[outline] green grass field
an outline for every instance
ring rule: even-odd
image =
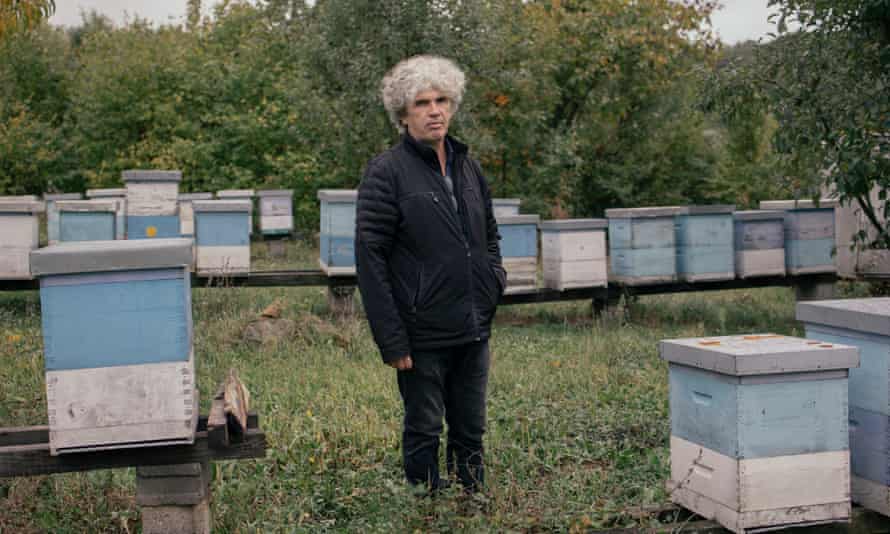
[[[382,364],[363,318],[336,320],[328,315],[324,288],[225,288],[194,290],[195,349],[203,408],[229,368],[235,367],[252,394],[253,405],[268,436],[269,450],[265,460],[221,463],[214,466],[212,509],[216,532],[279,532],[576,531],[590,528],[647,524],[651,519],[628,512],[628,508],[667,503],[664,483],[669,473],[667,367],[657,356],[657,341],[667,338],[759,332],[802,335],[802,328],[794,320],[794,295],[790,289],[764,289],[646,297],[593,320],[588,302],[501,307],[491,341],[493,359],[489,392],[487,445],[488,485],[484,494],[472,499],[450,493],[435,499],[417,498],[402,481],[399,444],[401,408],[393,370]],[[0,481],[0,532],[135,532],[140,528],[133,469]],[[38,293],[0,293],[0,420],[3,426],[44,424],[46,419]],[[269,304],[278,300],[295,326],[282,340],[258,344],[242,340],[242,330]],[[312,249],[302,244],[288,252],[290,265],[313,267]],[[257,266],[276,269],[282,265],[257,253]],[[862,292],[860,287],[845,287],[846,292]]]

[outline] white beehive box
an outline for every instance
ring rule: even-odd
[[[59,218],[59,242],[64,243],[82,241],[101,241],[118,239],[119,234],[118,227],[122,220],[120,216],[120,199],[109,199],[102,200],[83,200],[57,201],[55,205]]]
[[[197,258],[196,265],[198,274],[238,274],[250,272],[250,240],[249,236],[250,216],[250,203],[246,201],[232,200],[209,200],[207,201],[193,201],[193,207],[195,218],[195,242]]]
[[[734,211],[735,255],[735,265],[736,273],[739,278],[745,278],[785,274],[784,223],[784,212],[780,211],[760,210]]]
[[[133,170],[127,170],[122,172],[122,179],[126,185],[127,197],[127,239],[180,238],[180,223],[178,211],[178,190],[182,177],[181,171]]]
[[[540,219],[538,215],[513,215],[497,217],[498,231],[501,236],[500,247],[502,259],[502,263],[507,275],[507,285],[505,293],[511,293],[530,290],[534,290],[537,286],[537,273],[538,243],[537,230]]]
[[[569,288],[588,287],[603,287],[607,285],[607,258],[605,237],[608,225],[607,219],[568,219],[564,220],[542,221],[539,226],[541,233],[541,246],[544,280],[545,287],[562,291]]]
[[[293,231],[293,190],[265,190],[256,192],[259,199],[260,221],[260,231],[265,237],[290,235]]]
[[[46,208],[47,218],[47,235],[48,245],[57,244],[59,241],[59,214],[55,204],[58,201],[81,200],[82,196],[81,193],[48,193],[43,196]]]
[[[44,346],[51,454],[110,449],[193,443],[197,417],[197,397],[192,349],[192,326],[189,265],[191,258],[191,239],[97,241],[55,245],[32,252],[31,262],[34,275],[40,278],[41,315]]]
[[[673,501],[738,533],[850,519],[850,461],[847,413],[848,369],[860,365],[856,347],[769,334],[661,341],[661,357],[669,362],[671,426],[671,479],[667,486]]]
[[[520,214],[520,208],[521,200],[517,198],[492,198],[492,203],[493,213],[496,218],[500,217],[511,216]]]
[[[250,235],[253,235],[253,208],[254,198],[256,195],[255,190],[251,189],[245,189],[241,190],[219,190],[216,195],[217,199],[232,200],[240,200],[250,202]]]
[[[127,192],[126,188],[105,188],[101,189],[88,189],[86,192],[86,198],[92,200],[100,200],[114,203],[116,216],[115,229],[115,239],[126,239],[127,201]]]
[[[8,200],[0,200],[0,279],[31,279],[29,260],[30,251],[39,247],[39,215],[44,209],[43,203],[35,200],[31,197],[3,197]]]
[[[180,232],[182,236],[194,236],[194,216],[192,202],[196,200],[213,200],[213,193],[205,192],[197,193],[184,193],[178,195],[180,224]]]

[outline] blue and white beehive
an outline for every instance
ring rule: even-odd
[[[683,207],[677,214],[675,220],[677,257],[677,270],[678,278],[690,282],[724,280],[735,279],[733,236],[734,237],[733,217],[734,205],[704,205]]]
[[[115,223],[115,239],[126,239],[127,201],[127,190],[124,188],[106,188],[104,189],[88,189],[86,192],[86,198],[92,200],[99,200],[113,203],[115,207],[116,222]]]
[[[501,235],[500,248],[503,266],[507,275],[506,293],[510,293],[528,290],[534,290],[537,286],[537,275],[538,241],[537,232],[540,219],[538,215],[509,215],[496,218],[499,234]]]
[[[784,224],[784,212],[767,210],[748,210],[733,212],[734,223],[735,263],[736,274],[740,279],[762,276],[785,275]]]
[[[605,235],[608,225],[607,219],[567,219],[561,220],[542,221],[540,225],[544,286],[561,291],[569,288],[590,287],[603,287],[607,285],[607,259]]]
[[[255,192],[253,189],[245,189],[241,190],[219,190],[216,195],[218,199],[233,200],[240,200],[249,202],[251,207],[250,214],[251,221],[250,228],[250,235],[253,235],[253,207]]]
[[[194,222],[194,215],[192,207],[192,202],[196,200],[213,200],[213,193],[205,192],[199,192],[197,193],[183,193],[178,195],[180,227],[180,234],[185,237],[189,237],[194,236],[195,231]]]
[[[493,213],[496,218],[500,217],[511,216],[520,214],[520,206],[521,200],[517,198],[492,198],[492,203]]]
[[[97,241],[114,240],[118,238],[119,233],[117,229],[121,219],[119,215],[119,199],[107,199],[105,200],[85,200],[57,201],[54,208],[58,211],[59,223],[59,242],[63,243],[83,241]]]
[[[73,200],[82,200],[82,193],[57,193],[55,194],[44,194],[43,197],[45,203],[47,218],[47,236],[48,244],[52,245],[59,243],[59,214],[55,204],[58,201]]]
[[[645,207],[607,209],[605,213],[609,221],[610,279],[626,285],[643,285],[676,281],[677,277],[677,260],[675,226],[675,217],[681,209],[680,207]]]
[[[885,515],[890,515],[890,297],[803,302],[797,303],[797,319],[805,324],[806,337],[833,343],[840,343],[859,347],[861,366],[850,371],[849,396],[850,437],[852,468],[852,500]]]
[[[23,197],[3,197],[7,200],[0,199],[0,279],[31,279],[29,260],[30,252],[39,247],[39,214],[44,211],[44,204],[29,196]]]
[[[51,454],[110,449],[193,443],[197,419],[197,399],[192,342],[192,321],[188,265],[191,260],[191,239],[161,239],[132,241],[122,240],[55,245],[32,252],[31,262],[34,275],[40,278],[41,313],[46,373],[50,447]]]
[[[180,223],[178,211],[178,189],[182,178],[181,171],[131,170],[127,170],[122,172],[122,179],[126,185],[127,197],[127,239],[175,238],[180,236]]]
[[[848,370],[860,363],[856,347],[767,334],[661,341],[660,354],[669,364],[671,427],[671,480],[668,486],[673,501],[737,533],[831,521],[847,521],[850,516],[850,462],[847,413]]]
[[[320,267],[329,276],[355,275],[355,235],[357,190],[336,190],[318,190],[317,195],[320,201]]]
[[[812,200],[760,201],[760,209],[784,210],[784,215],[786,271],[793,275],[830,272],[836,272],[836,265],[834,256],[835,240],[835,209],[837,201],[829,199],[821,199],[818,208]]]
[[[261,234],[265,237],[290,235],[293,231],[293,190],[263,190],[256,193],[259,198],[260,219],[259,224]]]
[[[198,274],[235,274],[248,273],[250,269],[250,203],[246,201],[232,200],[208,200],[206,201],[193,201],[192,206],[194,212],[195,226],[196,266]]]

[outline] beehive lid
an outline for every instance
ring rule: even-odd
[[[678,215],[702,215],[731,214],[735,209],[735,205],[694,205],[692,206],[687,206],[679,208]]]
[[[193,209],[196,213],[217,212],[251,212],[251,205],[250,201],[244,200],[199,200],[192,202]]]
[[[493,205],[500,206],[519,206],[521,202],[521,199],[515,198],[492,198]]]
[[[660,353],[662,358],[670,362],[735,376],[774,374],[841,369],[860,366],[858,349],[849,345],[832,344],[800,338],[769,334],[743,336],[731,336],[666,340],[660,342]]]
[[[293,197],[293,189],[285,189],[283,190],[261,190],[256,193],[258,197]]]
[[[3,196],[0,196],[0,201],[39,201],[40,199],[35,195],[7,195]]]
[[[542,231],[556,231],[579,230],[587,230],[606,229],[609,225],[607,219],[565,219],[563,220],[553,220],[541,221],[539,226]]]
[[[255,194],[254,189],[245,189],[241,190],[222,190],[217,192],[217,198],[222,199],[228,198],[229,199],[253,198]]]
[[[87,241],[58,244],[36,250],[31,253],[31,269],[33,274],[39,276],[149,269],[169,268],[189,265],[193,258],[192,239],[167,239],[98,241]]]
[[[784,219],[784,211],[774,210],[747,210],[743,211],[738,211],[733,213],[734,220],[747,221],[774,220],[780,220]]]
[[[802,302],[797,304],[796,318],[801,322],[857,331],[884,336],[890,336],[890,296],[880,298],[871,298]]]
[[[24,196],[26,197],[6,197],[0,198],[0,213],[39,213],[43,212],[45,208],[43,202]]]
[[[498,225],[536,224],[537,225],[540,221],[540,215],[527,214],[525,215],[509,215],[496,217],[496,221]]]
[[[56,201],[75,200],[79,200],[83,198],[82,193],[48,193],[43,195],[44,201]]]
[[[105,200],[74,200],[72,201],[60,201],[56,203],[56,209],[60,211],[79,212],[117,212],[117,203]]]
[[[317,191],[317,196],[319,200],[338,202],[354,202],[357,198],[357,190],[337,189],[323,189]]]
[[[643,218],[666,217],[674,216],[680,212],[682,207],[672,206],[666,207],[652,207],[630,208],[620,208],[608,209],[604,212],[607,218]]]
[[[178,170],[170,170],[166,171],[158,170],[126,170],[122,172],[122,178],[125,183],[136,182],[181,182],[182,178],[182,173]]]
[[[126,188],[107,188],[103,189],[88,189],[86,192],[86,196],[89,198],[97,198],[120,197],[126,197],[127,193]]]
[[[837,207],[838,203],[836,199],[821,199],[818,206],[810,199],[803,199],[799,200],[783,200],[761,201],[759,207],[763,210],[780,210],[803,209],[824,209]]]
[[[210,200],[214,199],[213,198],[213,193],[207,192],[197,192],[193,193],[180,193],[177,197],[179,201]]]

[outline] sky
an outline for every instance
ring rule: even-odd
[[[95,10],[119,24],[137,15],[158,24],[182,24],[184,19],[186,0],[57,0],[56,5],[56,12],[50,20],[53,24],[71,26],[79,24],[81,12]],[[749,39],[757,40],[775,29],[768,22],[769,11],[767,7],[768,0],[722,0],[723,8],[713,16],[712,23],[718,34],[725,43],[732,44]],[[204,0],[205,12],[212,1]]]

